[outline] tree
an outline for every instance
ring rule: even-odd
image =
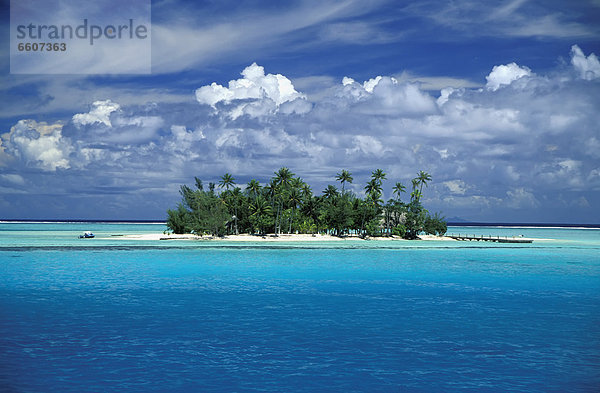
[[[340,181],[342,186],[342,195],[345,191],[345,183],[352,183],[353,179],[353,178],[350,172],[344,169],[344,170],[337,174],[336,180]]]
[[[326,199],[332,199],[340,195],[336,187],[332,185],[328,185],[326,189],[323,191],[323,195],[325,198]]]
[[[177,210],[173,210],[169,209],[167,212],[168,216],[166,224],[168,228],[172,230],[176,234],[181,234],[185,233],[187,229],[188,213],[184,206],[180,203],[177,208]]]
[[[298,188],[292,188],[287,195],[288,202],[290,203],[292,211],[291,214],[291,218],[290,220],[288,233],[292,233],[292,223],[294,219],[294,214],[297,207],[302,201],[302,196]]]
[[[372,178],[379,182],[380,186],[383,179],[384,181],[386,178],[386,174],[380,169],[376,169],[376,170],[372,172]]]
[[[243,196],[239,187],[235,187],[232,191],[226,191],[221,194],[221,197],[229,210],[229,213],[231,217],[231,221],[233,221],[236,235],[239,234],[238,222],[239,220],[239,213],[240,209],[243,204]]]
[[[365,196],[361,198],[345,190],[345,185],[353,181],[351,173],[345,169],[337,173],[336,179],[342,183],[341,192],[333,185],[328,185],[321,194],[314,196],[310,186],[285,167],[281,167],[263,188],[255,178],[248,182],[244,192],[235,185],[234,177],[229,172],[221,177],[218,190],[212,181],[205,190],[201,180],[195,177],[195,189],[183,184],[180,188],[181,201],[174,210],[167,210],[167,226],[175,233],[211,234],[217,236],[233,233],[248,232],[265,234],[268,230],[279,234],[284,226],[289,232],[313,233],[325,231],[340,236],[353,230],[360,235],[380,236],[385,227],[385,233],[397,235],[411,239],[418,238],[420,232],[442,234],[448,229],[441,214],[430,215],[421,202],[423,189],[431,179],[431,175],[421,170],[411,182],[412,188],[409,202],[401,202],[401,195],[407,189],[400,181],[392,188],[395,195],[384,204],[382,184],[387,175],[380,169],[373,171],[365,187]]]
[[[283,167],[278,170],[275,174],[276,183],[285,187],[289,184],[294,175],[287,167]]]
[[[427,186],[427,182],[432,180],[432,179],[431,175],[426,172],[422,171],[419,171],[417,178],[419,182],[420,186],[419,192],[422,193],[422,189],[423,185]]]
[[[246,191],[248,192],[249,196],[250,194],[254,199],[258,196],[261,189],[260,183],[257,180],[253,179],[247,183]]]
[[[233,176],[231,174],[227,173],[221,177],[221,182],[220,180],[219,185],[227,190],[235,185]]]
[[[421,192],[416,188],[419,186],[420,182],[418,178],[414,178],[411,180],[412,186],[411,198],[411,202],[414,200],[419,200],[421,196]]]
[[[198,190],[203,191],[203,184],[202,180],[201,180],[197,177],[195,177],[195,183]]]
[[[252,223],[258,230],[260,235],[265,234],[266,227],[270,224],[270,218],[272,211],[271,205],[269,203],[263,196],[259,196],[250,204],[251,219]]]
[[[444,217],[439,213],[435,213],[434,216],[427,215],[424,221],[423,230],[425,233],[429,234],[443,236],[447,231],[447,224]]]
[[[275,197],[279,203],[277,207],[276,222],[276,232],[279,234],[281,231],[281,221],[283,205],[283,194],[287,189],[294,175],[287,167],[281,167],[275,174],[274,182],[278,187],[274,189]]]
[[[400,200],[400,194],[406,191],[406,187],[400,182],[397,182],[393,188],[393,193],[396,194],[397,200]]]
[[[417,239],[420,232],[423,231],[425,220],[427,215],[427,211],[423,208],[419,200],[417,199],[412,201],[408,204],[407,209],[404,225],[406,229],[405,236],[406,239]]]
[[[333,230],[336,236],[340,236],[348,230],[352,225],[352,205],[350,200],[348,194],[338,195],[340,194],[334,194],[325,200],[323,216],[327,227]]]
[[[319,230],[321,222],[320,217],[320,210],[322,202],[322,197],[318,197],[306,196],[301,207],[301,213],[308,219],[313,222],[316,226],[317,231]]]
[[[382,190],[381,185],[377,180],[373,179],[371,179],[367,184],[365,187],[365,190],[368,196],[374,194],[381,195]]]

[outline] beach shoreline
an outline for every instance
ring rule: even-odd
[[[448,236],[424,235],[420,235],[418,239],[412,240],[404,239],[398,236],[382,237],[368,237],[364,238],[353,235],[340,237],[331,235],[321,234],[281,234],[277,235],[273,234],[257,235],[248,234],[228,235],[221,237],[207,235],[201,236],[193,234],[153,233],[147,233],[143,234],[128,234],[118,235],[114,234],[102,238],[118,240],[161,241],[189,241],[212,242],[256,242],[260,243],[267,242],[350,242],[355,241],[359,242],[384,241],[402,242],[425,241],[442,241],[455,242],[462,241]],[[551,241],[555,239],[535,238],[529,238],[517,236],[500,236],[501,238],[512,239],[523,241]]]
[[[190,241],[214,241],[237,242],[328,242],[361,241],[399,241],[406,242],[410,241],[397,236],[385,237],[371,237],[363,238],[356,236],[346,236],[340,237],[331,235],[317,234],[281,234],[277,235],[273,234],[257,235],[245,234],[233,235],[229,235],[222,237],[217,237],[208,235],[202,236],[191,234],[173,234],[152,233],[148,234],[111,235],[110,239],[153,241],[183,240]],[[426,241],[458,241],[454,239],[446,236],[421,235],[419,240]]]

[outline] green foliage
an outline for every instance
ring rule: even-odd
[[[168,216],[167,221],[167,227],[172,230],[176,234],[182,234],[186,232],[186,224],[188,220],[188,212],[182,204],[179,204],[177,209],[172,211],[170,208],[167,212]]]
[[[259,195],[250,205],[250,222],[252,225],[251,231],[253,234],[256,230],[260,234],[265,234],[267,229],[271,226],[272,218],[272,208],[266,199]]]
[[[327,199],[323,207],[323,220],[328,224],[328,228],[333,230],[336,236],[341,236],[346,230],[348,228],[352,226],[352,204],[347,194],[342,195],[344,196],[337,195]]]
[[[406,228],[404,225],[400,224],[392,228],[392,235],[397,236],[404,238],[405,238],[406,234]]]
[[[373,237],[381,236],[381,229],[380,222],[378,219],[374,218],[369,221],[366,226],[366,235]]]
[[[251,179],[243,190],[236,186],[234,176],[228,173],[220,177],[219,188],[215,182],[209,182],[207,191],[199,178],[195,178],[195,190],[183,184],[180,189],[182,200],[176,209],[167,211],[167,227],[175,233],[189,232],[219,236],[236,233],[312,233],[325,232],[340,236],[348,234],[363,236],[399,236],[409,239],[416,239],[420,233],[444,234],[447,228],[443,217],[437,214],[431,217],[421,204],[422,191],[432,177],[421,170],[411,182],[412,186],[409,203],[401,202],[401,194],[407,190],[402,183],[396,182],[392,190],[395,197],[384,202],[383,183],[387,175],[381,168],[373,171],[365,187],[365,198],[360,198],[344,188],[355,179],[349,171],[343,170],[335,177],[341,184],[341,192],[333,185],[328,185],[321,195],[313,195],[311,187],[284,166],[277,171],[264,187],[255,179]]]
[[[423,231],[425,219],[427,215],[427,211],[423,207],[420,202],[418,198],[408,204],[405,217],[404,225],[406,228],[405,238],[410,240],[417,239],[419,233]]]
[[[435,235],[444,235],[447,231],[447,224],[444,217],[437,213],[433,216],[429,215],[425,218],[424,225],[423,229],[425,233]]]
[[[301,222],[299,223],[298,228],[298,232],[301,233],[315,234],[318,230],[317,226],[312,218],[306,218]]]

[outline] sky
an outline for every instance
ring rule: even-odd
[[[431,174],[432,180],[424,191],[424,207],[451,220],[487,222],[567,223],[600,224],[600,0],[432,1],[194,1],[164,0],[151,2],[151,72],[134,73],[77,73],[89,64],[89,56],[72,57],[64,65],[23,74],[11,66],[10,38],[11,34],[10,1],[1,0],[0,83],[0,219],[60,219],[165,220],[167,210],[180,202],[179,185],[194,185],[194,177],[216,183],[224,173],[231,173],[240,186],[254,178],[265,184],[279,167],[287,166],[320,193],[343,168],[351,172],[355,181],[348,187],[361,196],[372,171],[381,167],[387,174],[383,196],[390,199],[392,186],[399,181],[407,186],[420,169]],[[123,53],[106,51],[101,59],[114,70],[127,66],[126,54],[144,55],[127,49]],[[98,11],[109,21],[118,11],[108,6]]]

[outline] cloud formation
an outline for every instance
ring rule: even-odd
[[[597,56],[593,53],[586,57],[582,50],[576,45],[573,45],[571,49],[571,63],[575,68],[579,72],[580,78],[587,80],[592,80],[600,78],[600,62]]]
[[[17,124],[12,127],[9,133],[2,135],[2,144],[5,149],[5,153],[23,161],[26,165],[34,168],[38,168],[44,171],[55,171],[59,168],[64,169],[70,168],[69,155],[72,151],[72,147],[69,141],[61,136],[63,125],[59,123],[51,124],[44,122],[39,123],[33,120],[20,120]]]
[[[92,105],[90,111],[86,113],[75,114],[72,118],[73,123],[78,126],[91,125],[91,124],[100,123],[108,127],[112,126],[110,119],[112,113],[120,109],[120,105],[109,100],[95,101]]]
[[[243,115],[248,115],[252,117],[258,117],[277,112],[281,105],[305,98],[305,96],[297,92],[289,79],[280,74],[265,74],[264,67],[253,63],[241,72],[243,78],[229,81],[227,88],[216,83],[198,88],[195,92],[197,102],[204,105],[209,105],[216,110],[217,104],[221,103],[228,107],[230,117],[235,119]],[[284,112],[304,111],[302,104],[298,103],[293,107],[289,105],[285,107]]]
[[[494,66],[492,70],[488,76],[486,76],[487,84],[486,82],[486,87],[491,90],[496,90],[503,86],[509,85],[514,81],[519,79],[525,76],[531,76],[531,70],[526,67],[520,67],[515,62],[505,65]]]
[[[570,67],[542,75],[514,62],[491,68],[484,87],[449,86],[437,91],[426,90],[418,83],[391,76],[375,76],[359,83],[350,77],[318,86],[323,79],[315,78],[309,95],[296,87],[289,77],[267,72],[256,62],[242,70],[241,76],[224,86],[214,83],[195,87],[195,102],[123,105],[108,98],[93,102],[88,113],[77,113],[63,123],[46,123],[25,119],[18,121],[2,139],[2,166],[27,168],[31,173],[25,182],[40,174],[57,171],[81,178],[94,174],[94,182],[83,180],[88,188],[102,193],[115,192],[114,201],[125,209],[132,208],[131,201],[142,189],[161,207],[177,199],[177,184],[192,182],[194,175],[213,182],[224,172],[232,172],[240,184],[254,178],[264,181],[280,166],[288,166],[318,190],[334,180],[335,173],[346,167],[352,171],[356,182],[348,187],[360,194],[373,168],[384,168],[390,180],[383,190],[391,198],[391,186],[396,180],[407,184],[419,169],[431,173],[435,180],[425,192],[426,203],[435,211],[474,220],[503,220],[511,210],[516,218],[541,221],[551,211],[567,211],[583,221],[598,211],[600,183],[599,133],[600,88],[596,55],[585,55],[577,46],[572,46]],[[3,176],[0,184],[19,186],[20,178]]]

